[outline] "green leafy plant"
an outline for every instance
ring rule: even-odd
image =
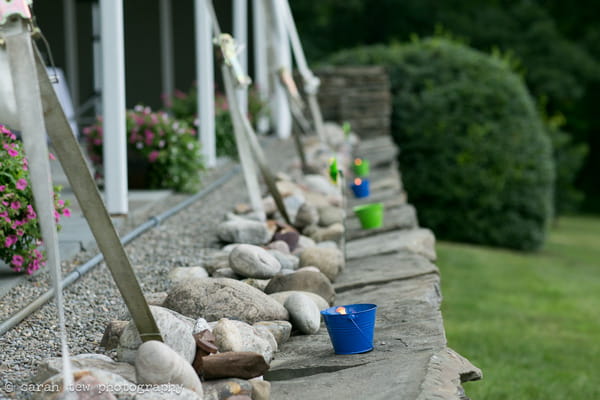
[[[237,158],[237,149],[234,134],[230,108],[226,96],[218,91],[215,95],[215,130],[217,155]],[[194,84],[186,94],[180,90],[176,90],[174,96],[166,102],[167,110],[177,118],[184,120],[193,125],[198,127],[197,110],[197,90]],[[258,116],[266,111],[266,106],[259,98],[255,90],[248,90],[248,116],[251,122],[256,121]]]
[[[1,124],[0,127],[0,259],[9,265],[15,271],[31,274],[45,265],[44,252],[38,249],[43,244],[37,215],[33,205],[33,196],[29,177],[28,164],[21,144],[13,133]],[[59,198],[61,186],[54,186],[54,195],[55,219],[57,224],[62,216],[69,217],[70,213],[67,202]]]
[[[505,61],[445,39],[433,38],[404,45],[364,47],[338,53],[331,60],[337,64],[381,64],[386,66],[390,75],[393,96],[392,133],[402,151],[399,161],[405,185],[412,201],[418,206],[421,223],[430,227],[442,238],[528,250],[539,248],[544,241],[546,230],[553,213],[552,201],[555,175],[551,144],[535,105],[520,76],[514,73]]]
[[[172,189],[183,192],[194,192],[200,187],[200,173],[204,168],[199,142],[195,130],[185,121],[174,119],[164,111],[154,112],[148,107],[137,105],[134,109],[127,112],[127,130],[128,156],[129,160],[136,160],[143,165],[141,170],[146,172],[148,177],[147,188],[164,189]],[[102,180],[103,172],[103,131],[102,118],[99,117],[96,124],[83,129],[88,152],[95,169],[97,178]]]

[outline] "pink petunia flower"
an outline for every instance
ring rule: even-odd
[[[8,153],[11,157],[15,157],[19,155],[18,151],[17,151],[13,149],[9,149],[8,152]]]
[[[17,210],[21,208],[21,203],[18,201],[14,201],[16,202],[12,202],[10,206],[11,208],[12,209]]]
[[[23,264],[24,258],[20,255],[13,255],[11,262],[11,263],[17,267],[21,267]]]
[[[148,156],[148,161],[152,163],[156,161],[159,156],[159,152],[155,150],[156,151],[152,151]]]
[[[13,244],[17,242],[17,240],[18,240],[16,235],[9,235],[5,240],[5,247],[8,248],[13,245]]]
[[[70,209],[66,208],[63,211],[63,216],[68,217],[72,216],[71,215],[71,213]]]
[[[6,187],[6,185],[0,185],[0,192],[1,192],[5,191]]]
[[[16,188],[20,190],[24,190],[28,185],[27,180],[22,178],[18,180],[16,184]]]

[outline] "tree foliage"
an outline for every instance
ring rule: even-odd
[[[421,222],[434,230],[442,238],[501,246],[526,250],[537,249],[543,242],[547,226],[552,214],[554,168],[551,145],[533,101],[520,77],[512,71],[505,61],[445,39],[434,38],[396,46],[369,46],[341,52],[333,56],[331,61],[336,64],[372,64],[385,65],[390,73],[393,96],[392,133],[402,151],[399,159],[404,181],[412,200],[419,208]]]

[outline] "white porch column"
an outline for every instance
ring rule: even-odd
[[[211,19],[206,2],[207,0],[194,0],[195,24],[196,75],[197,77],[198,108],[199,130],[204,160],[207,167],[212,167],[216,166],[216,152],[215,123],[214,116],[215,112],[214,93],[214,69]]]
[[[175,87],[174,60],[173,41],[172,9],[172,0],[159,0],[160,26],[161,64],[162,94],[168,99],[173,95]]]
[[[79,80],[78,59],[77,36],[77,28],[76,7],[75,0],[63,0],[64,32],[66,63],[66,73],[68,85],[70,92],[71,100],[75,110],[77,110],[79,103]]]
[[[291,74],[291,64],[292,64],[290,47],[286,29],[284,25],[284,18],[277,3],[279,0],[270,0],[272,22],[269,24],[272,28],[272,36],[274,43],[271,60],[270,71],[271,74],[277,74],[281,68],[286,68]],[[276,77],[273,98],[271,104],[273,112],[273,118],[277,135],[281,138],[286,138],[291,135],[292,123],[290,108],[285,90],[279,79]]]
[[[248,0],[233,0],[233,36],[241,51],[238,54],[238,59],[242,68],[246,73],[248,70],[248,14],[247,10],[248,6]],[[247,88],[236,88],[236,95],[241,111],[247,114],[248,106],[248,92]]]
[[[260,100],[266,104],[269,97],[269,85],[267,53],[267,39],[265,7],[264,0],[253,0],[253,38],[254,60],[254,86]],[[267,115],[261,114],[256,122],[256,128],[259,133],[266,133],[269,129],[269,119]]]
[[[113,215],[124,215],[128,213],[127,183],[126,124],[125,80],[123,15],[123,5],[122,0],[100,0],[100,9],[102,46],[102,89],[104,144],[103,158],[105,177],[105,200],[108,212]]]

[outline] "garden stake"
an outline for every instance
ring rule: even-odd
[[[228,34],[222,34],[213,6],[212,1],[207,1],[207,6],[211,15],[212,24],[215,37],[215,43],[219,45],[223,57],[222,68],[222,73],[226,91],[226,95],[232,111],[236,141],[238,137],[245,136],[237,145],[241,160],[241,153],[247,150],[245,144],[249,145],[251,151],[254,159],[257,163],[264,181],[276,204],[278,210],[286,222],[291,225],[292,223],[287,211],[281,195],[276,185],[274,177],[266,161],[266,158],[259,143],[255,133],[246,115],[241,110],[237,101],[234,88],[234,82],[239,86],[247,86],[250,81],[249,77],[242,70],[236,55],[235,48],[235,40]],[[247,165],[251,165],[252,159],[247,157]],[[243,169],[247,167],[242,163]]]
[[[26,20],[11,18],[4,27],[6,45],[14,84],[24,145],[30,165],[32,185],[36,207],[40,216],[42,235],[48,251],[48,260],[53,276],[55,292],[59,314],[59,324],[63,333],[63,357],[68,360],[68,352],[64,327],[64,313],[60,275],[60,258],[52,205],[51,177],[48,162],[48,152],[44,133],[46,130],[55,147],[57,155],[98,244],[106,259],[108,266],[123,297],[143,341],[152,340],[162,340],[159,330],[147,304],[129,261],[94,182],[89,172],[78,144],[59,103],[40,55],[32,44]],[[69,368],[64,368],[65,383],[67,387],[72,384],[72,374],[68,373]],[[16,2],[25,4],[25,0],[20,0]],[[1,6],[5,0],[0,0]]]
[[[64,387],[71,387],[74,383],[70,361],[65,319],[57,230],[54,215],[53,192],[47,145],[44,135],[45,130],[39,90],[34,61],[33,48],[29,30],[32,22],[28,7],[24,1],[11,4],[20,8],[20,12],[14,9],[3,9],[11,3],[3,3],[0,17],[12,79],[18,115],[24,148],[29,162],[30,177],[36,210],[39,217],[39,223],[47,254],[47,260],[52,278],[58,315],[59,334],[61,343],[62,364]],[[65,399],[74,399],[74,393],[66,391]]]

